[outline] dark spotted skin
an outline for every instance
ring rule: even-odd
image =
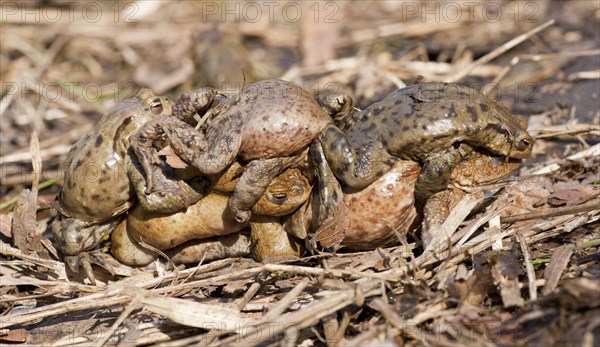
[[[147,210],[173,212],[188,206],[201,196],[183,182],[171,180],[161,176],[161,190],[151,195],[144,194],[145,180],[129,147],[130,138],[144,123],[163,115],[170,115],[173,103],[167,98],[156,96],[148,89],[142,89],[133,97],[120,102],[96,124],[95,128],[74,144],[67,157],[64,176],[64,184],[58,199],[59,215],[50,227],[62,253],[67,256],[75,256],[98,245],[115,227],[120,215],[130,207],[135,196]],[[68,264],[78,264],[76,260],[69,258]],[[162,171],[157,170],[157,175],[161,175]]]
[[[317,151],[322,149],[325,158],[335,175],[346,185],[356,189],[364,188],[390,169],[398,159],[417,161],[422,164],[422,171],[417,182],[416,193],[419,200],[424,201],[432,194],[446,187],[454,165],[474,148],[481,147],[497,155],[522,159],[531,155],[533,140],[527,131],[526,121],[521,117],[512,114],[502,106],[472,89],[460,85],[431,82],[412,85],[389,94],[385,99],[373,104],[363,111],[354,113],[341,121],[344,133],[334,126],[328,126],[318,138],[319,145],[314,146]]]
[[[229,205],[239,222],[245,222],[251,217],[250,209],[263,194],[271,180],[291,163],[292,158],[306,149],[323,128],[334,121],[309,93],[296,84],[280,80],[265,80],[245,86],[238,96],[229,101],[225,100],[214,107],[216,92],[209,88],[203,88],[184,94],[174,106],[174,117],[165,117],[149,123],[133,138],[132,145],[147,176],[147,192],[154,191],[157,180],[152,177],[152,161],[153,153],[152,142],[164,133],[174,151],[186,162],[198,169],[203,176],[215,175],[224,170],[238,158],[248,162],[229,200]],[[208,108],[214,114],[204,134],[185,122],[197,112],[205,112]]]

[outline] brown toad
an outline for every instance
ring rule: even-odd
[[[339,246],[349,250],[368,250],[398,244],[398,237],[416,229],[419,214],[423,215],[421,238],[425,247],[431,242],[455,205],[466,193],[462,190],[466,187],[476,187],[497,182],[515,171],[521,165],[521,160],[513,159],[505,161],[484,151],[476,150],[455,166],[451,174],[449,187],[431,196],[427,201],[422,211],[415,206],[414,188],[421,169],[417,162],[398,160],[389,171],[368,186],[360,190],[344,187],[343,205],[342,214],[335,217],[335,227],[325,231],[327,240],[318,234],[323,231],[313,222],[316,212],[310,207],[300,210],[293,217],[295,222],[288,226],[288,232],[298,237],[304,238],[312,234],[324,247]],[[319,203],[314,198],[312,204]]]
[[[520,167],[522,160],[512,158],[508,160],[507,159],[479,151],[474,151],[467,158],[456,165],[451,173],[449,186],[445,189],[433,195],[428,199],[423,208],[423,218],[421,238],[425,247],[429,245],[439,231],[442,225],[449,215],[451,211],[466,193],[465,189],[483,186],[493,184],[507,177]]]
[[[311,191],[311,186],[298,169],[287,169],[270,183],[265,193],[252,209],[254,214],[249,224],[236,221],[227,205],[228,196],[218,193],[214,186],[212,191],[186,210],[175,214],[151,213],[137,205],[129,214],[127,220],[122,222],[112,234],[112,253],[121,262],[130,265],[145,265],[155,258],[157,254],[140,246],[139,241],[159,250],[166,251],[192,240],[204,240],[213,246],[209,247],[204,242],[194,241],[194,249],[203,251],[195,258],[191,257],[192,249],[185,245],[187,257],[200,261],[207,250],[214,246],[218,249],[217,254],[240,255],[242,250],[237,248],[246,241],[243,237],[234,238],[230,248],[224,246],[224,241],[233,239],[220,237],[236,233],[249,226],[251,227],[254,258],[259,261],[276,255],[301,255],[302,246],[282,230],[280,217],[291,213],[307,200]],[[215,254],[209,254],[209,259],[215,259]],[[177,252],[168,253],[175,256]]]
[[[344,186],[341,202],[344,208],[337,212],[333,225],[321,227],[319,223],[315,223],[318,216],[318,209],[313,209],[314,205],[306,207],[294,215],[286,227],[288,232],[303,239],[309,236],[319,243],[324,247],[334,247],[341,246],[346,249],[353,250],[370,250],[379,247],[389,246],[398,243],[398,235],[405,235],[410,229],[417,215],[417,211],[415,207],[414,192],[415,184],[421,168],[417,162],[398,160],[390,170],[367,187],[359,190]],[[319,200],[315,197],[311,200],[311,204],[318,204]]]
[[[136,95],[119,103],[104,116],[88,134],[74,144],[67,157],[63,188],[58,197],[58,209],[60,213],[51,226],[54,237],[67,262],[75,271],[78,266],[77,255],[96,246],[115,227],[119,220],[118,216],[131,207],[133,197],[138,197],[138,203],[148,210],[157,211],[173,212],[185,207],[198,199],[200,195],[185,183],[172,180],[162,175],[162,170],[156,170],[161,179],[155,193],[148,195],[144,193],[145,179],[129,146],[131,137],[145,122],[171,114],[172,101],[164,97],[157,96],[148,89],[141,89]]]
[[[371,105],[363,111],[350,114],[346,120],[341,119],[337,126],[328,125],[310,148],[317,166],[329,165],[334,174],[346,185],[358,189],[365,187],[389,170],[398,159],[411,160],[422,163],[422,170],[416,185],[417,200],[422,203],[430,196],[446,187],[455,164],[459,162],[475,148],[481,147],[496,155],[520,159],[527,158],[531,153],[533,138],[528,134],[526,121],[522,117],[513,115],[504,107],[472,89],[457,84],[430,82],[416,84],[393,92],[382,100]],[[336,204],[323,199],[323,203],[330,212]]]
[[[153,174],[152,163],[156,162],[152,142],[164,133],[173,149],[185,162],[197,168],[201,175],[208,176],[218,174],[227,168],[237,158],[248,162],[228,202],[232,211],[239,222],[245,222],[251,217],[250,209],[258,200],[274,177],[297,160],[298,155],[302,153],[323,128],[332,123],[332,119],[308,92],[296,84],[280,80],[265,80],[248,85],[232,100],[218,99],[218,105],[213,105],[217,94],[212,88],[202,88],[183,95],[174,106],[174,117],[165,117],[146,124],[137,134],[131,143],[147,176],[147,193],[154,192],[156,180]],[[186,123],[195,113],[206,111],[209,107],[214,116],[203,133]]]

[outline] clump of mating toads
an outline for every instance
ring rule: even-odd
[[[144,194],[145,179],[134,154],[129,146],[132,135],[144,124],[154,119],[170,116],[173,103],[167,98],[154,95],[149,89],[141,89],[136,95],[119,103],[96,124],[95,128],[74,144],[67,157],[63,188],[58,197],[58,216],[51,225],[51,229],[61,251],[70,267],[76,271],[83,265],[92,280],[88,259],[84,252],[93,248],[114,229],[122,216],[132,205],[132,201],[135,197],[139,204],[148,210],[171,212],[179,210],[198,200],[201,195],[185,182],[173,179],[163,174],[164,170],[157,167],[153,170],[161,178],[153,194]]]

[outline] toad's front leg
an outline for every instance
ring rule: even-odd
[[[472,146],[461,144],[456,148],[453,147],[443,152],[432,155],[424,161],[421,171],[416,183],[415,190],[415,199],[418,204],[422,206],[431,196],[445,189],[448,185],[453,170],[457,163],[461,161],[466,156],[473,151]]]
[[[213,88],[206,87],[193,90],[182,94],[173,107],[173,116],[186,122],[194,116],[207,110],[215,100],[217,93]]]
[[[397,159],[389,154],[382,144],[374,139],[371,140],[360,148],[355,149],[353,145],[345,134],[340,129],[333,125],[328,125],[320,134],[316,140],[320,143],[325,158],[335,176],[342,181],[345,185],[355,189],[361,189],[366,187],[391,169]]]
[[[260,262],[268,262],[271,260],[276,260],[282,257],[301,257],[305,252],[303,244],[293,236],[287,233],[284,229],[281,221],[281,217],[269,216],[254,216],[251,221],[251,236],[253,247],[253,259]]]
[[[284,166],[284,158],[271,158],[267,159],[253,160],[247,164],[235,187],[228,201],[228,205],[238,222],[243,223],[247,222],[251,216],[251,209],[264,194],[268,186],[275,177],[280,174]]]
[[[310,159],[315,170],[315,173],[317,177],[319,200],[320,202],[318,208],[317,225],[321,226],[327,218],[333,214],[337,209],[343,197],[343,192],[340,184],[335,177],[324,155],[321,143],[315,140],[311,145],[310,150]]]
[[[174,213],[182,210],[197,202],[202,196],[208,181],[202,177],[194,178],[188,182],[170,177],[165,175],[164,168],[157,166],[152,166],[153,176],[157,181],[154,187],[154,192],[146,195],[145,190],[146,180],[142,174],[140,164],[132,157],[132,163],[128,173],[130,181],[133,186],[140,205],[147,211],[163,213]]]
[[[425,249],[434,239],[436,234],[440,231],[441,227],[449,215],[452,210],[464,195],[463,191],[456,189],[448,189],[439,192],[431,196],[426,202],[423,209],[423,218],[421,238]],[[446,241],[446,237],[442,240]]]
[[[203,135],[190,125],[179,119],[172,117],[161,117],[145,124],[132,138],[131,143],[131,147],[136,155],[140,165],[146,176],[146,188],[145,193],[150,194],[155,190],[156,180],[155,173],[152,164],[158,162],[153,144],[153,142],[161,138],[164,133],[173,150],[180,156],[183,161],[193,165],[199,154],[207,151],[207,142]]]

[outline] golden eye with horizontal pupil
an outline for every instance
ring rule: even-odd
[[[149,110],[155,114],[157,115],[163,112],[163,106],[161,101],[159,100],[161,99],[156,99],[152,101],[149,107]]]
[[[286,202],[288,198],[288,197],[287,193],[281,192],[276,192],[269,195],[268,196],[268,200],[273,203],[279,205],[280,205]]]

